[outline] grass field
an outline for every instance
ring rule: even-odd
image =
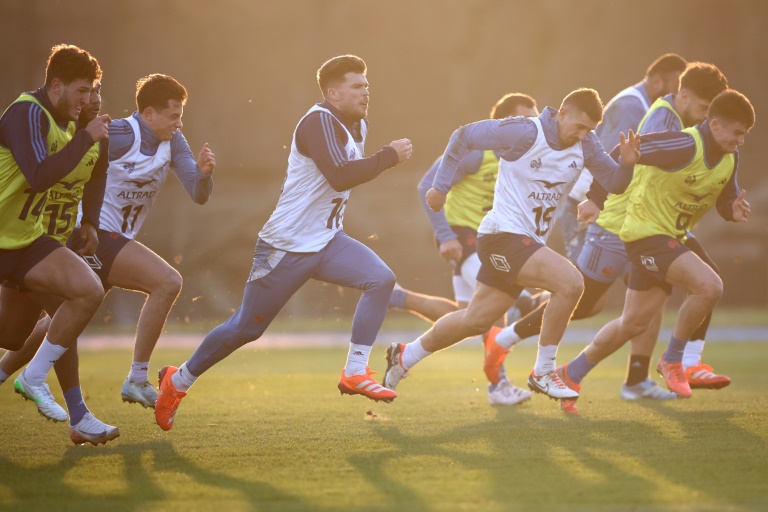
[[[722,511],[768,510],[768,374],[764,372],[768,343],[714,343],[707,346],[706,358],[735,380],[728,389],[717,392],[696,392],[692,399],[661,403],[626,403],[618,398],[627,352],[622,351],[596,369],[585,383],[580,401],[581,417],[565,417],[554,402],[539,395],[521,406],[497,409],[488,405],[481,367],[481,350],[478,346],[456,347],[426,360],[398,388],[400,395],[392,404],[378,404],[359,397],[340,396],[335,386],[346,352],[343,348],[240,350],[202,377],[179,408],[174,429],[165,433],[155,425],[151,411],[120,402],[119,389],[130,362],[129,350],[82,353],[83,385],[92,412],[121,428],[121,437],[105,446],[73,446],[65,425],[45,422],[32,405],[15,396],[8,382],[0,388],[0,424],[4,440],[0,449],[0,510],[284,511],[291,510],[350,511],[412,511],[645,510]],[[518,346],[508,362],[508,373],[522,385],[535,357],[535,346]],[[182,362],[190,352],[157,351],[152,367]],[[558,361],[565,362],[577,354],[579,346],[561,346]],[[383,370],[383,347],[376,346],[372,360],[374,369]]]

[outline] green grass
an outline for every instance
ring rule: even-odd
[[[8,382],[0,388],[0,510],[282,511],[287,510],[372,511],[684,510],[766,510],[768,506],[768,378],[764,370],[768,343],[724,343],[707,345],[706,358],[735,379],[730,388],[717,392],[696,392],[692,399],[661,403],[625,403],[617,396],[625,371],[626,349],[606,361],[591,374],[583,387],[580,417],[565,417],[554,402],[539,396],[520,406],[499,409],[488,406],[481,369],[481,349],[477,346],[457,347],[425,360],[399,388],[400,396],[390,405],[337,394],[336,381],[346,353],[344,349],[241,350],[204,375],[181,405],[173,431],[163,432],[154,423],[151,411],[119,402],[119,390],[131,356],[127,350],[82,353],[83,385],[91,409],[101,418],[121,427],[121,437],[105,446],[72,446],[65,425],[45,422],[30,403],[15,397]],[[536,355],[534,346],[518,347],[509,360],[507,372],[522,384]],[[179,364],[190,352],[157,351],[152,369],[168,363]],[[557,360],[564,362],[576,355],[579,346],[562,346]],[[374,348],[373,368],[383,370],[383,347]]]

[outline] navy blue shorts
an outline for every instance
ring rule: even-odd
[[[679,240],[667,235],[655,235],[635,241],[625,243],[627,252],[631,265],[630,277],[628,287],[633,290],[642,291],[648,290],[655,286],[662,288],[668,294],[672,293],[672,285],[666,281],[666,274],[670,266],[679,256],[691,250]]]
[[[47,236],[43,235],[24,248],[11,250],[0,249],[0,281],[8,281],[14,285],[21,287],[24,279],[28,272],[55,250],[62,247],[61,243]]]
[[[99,242],[97,250],[94,255],[81,257],[97,275],[106,291],[112,287],[108,283],[109,273],[116,257],[125,245],[132,240],[120,234],[99,229],[98,234]],[[70,237],[67,242],[67,247],[76,252],[82,247],[83,243],[79,235],[79,228],[76,228]]]
[[[519,296],[524,287],[517,284],[517,277],[522,267],[531,256],[545,245],[525,235],[509,233],[499,233],[495,234],[487,234],[479,236],[477,250],[481,262],[481,266],[477,276],[477,281],[502,291],[506,293],[515,299]]]

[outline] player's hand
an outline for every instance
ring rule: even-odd
[[[628,138],[625,138],[623,131],[620,134],[620,154],[623,161],[628,164],[634,164],[638,162],[640,157],[640,136],[633,133],[630,129]]]
[[[411,158],[413,149],[412,148],[412,142],[408,139],[401,139],[390,142],[390,146],[398,153],[399,162],[402,162]]]
[[[197,165],[201,172],[205,174],[211,174],[215,167],[215,155],[209,147],[208,143],[205,143],[202,148],[198,155],[197,160]]]
[[[94,119],[87,124],[85,130],[90,135],[94,142],[106,139],[108,139],[108,126],[111,121],[110,115],[105,114],[94,118]]]
[[[441,210],[446,202],[447,194],[440,192],[434,188],[430,188],[427,192],[425,198],[427,203],[431,210],[436,212]]]
[[[738,222],[747,222],[751,209],[749,203],[745,199],[746,189],[741,189],[738,196],[732,205],[733,219]]]
[[[81,248],[76,252],[81,256],[90,256],[95,254],[99,243],[97,229],[92,225],[88,223],[83,223],[80,228],[79,235],[80,236]]]
[[[584,223],[591,224],[595,222],[598,218],[600,214],[600,208],[591,200],[588,199],[578,204],[577,209],[577,220]]]
[[[439,249],[440,254],[444,259],[450,263],[455,264],[461,259],[463,253],[463,249],[458,239],[453,239],[447,241],[440,244]]]

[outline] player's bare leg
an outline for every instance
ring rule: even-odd
[[[64,421],[68,416],[54,400],[45,381],[52,366],[76,340],[100,305],[103,298],[104,291],[97,277],[79,257],[68,249],[62,247],[53,251],[30,270],[24,278],[24,286],[30,293],[62,298],[63,302],[52,318],[47,336],[27,366],[14,383],[15,390],[25,398],[34,401],[43,415],[57,421]]]
[[[151,355],[165,325],[168,316],[181,290],[182,278],[177,271],[150,249],[135,241],[131,241],[124,246],[116,256],[108,277],[108,283],[113,286],[146,293],[147,297],[140,313],[137,326],[135,346],[131,371],[125,381],[121,393],[124,401],[138,403],[148,408],[152,408],[157,399],[157,392],[148,380],[148,368]]]

